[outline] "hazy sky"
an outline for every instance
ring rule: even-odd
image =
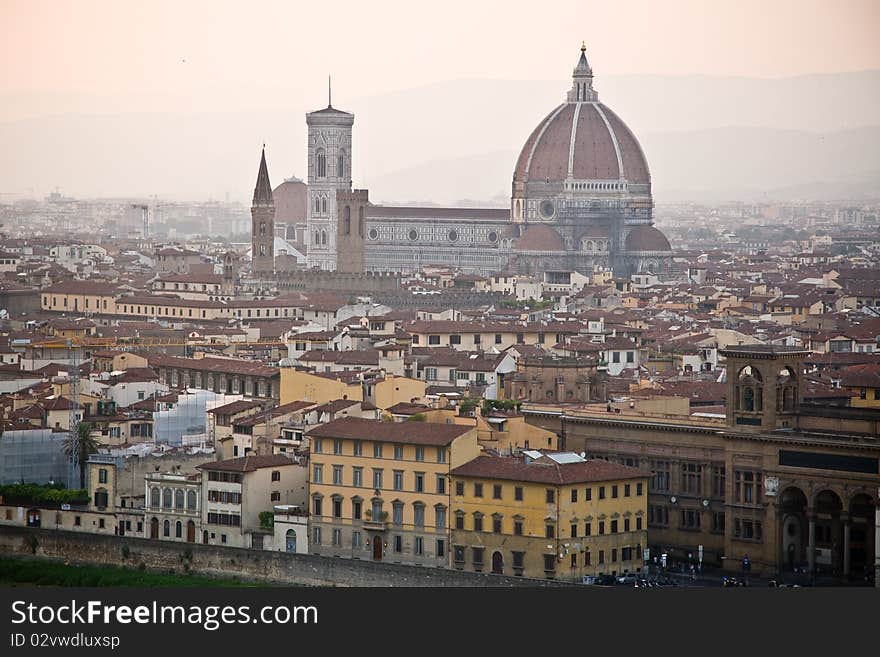
[[[2,119],[69,111],[194,110],[278,106],[308,97],[316,107],[325,102],[327,73],[333,74],[336,104],[364,95],[460,78],[551,79],[567,77],[582,39],[597,75],[660,73],[774,77],[880,68],[880,0],[630,0],[528,1],[448,0],[442,3],[366,1],[347,2],[151,0],[147,2],[124,0],[0,0],[0,95],[9,100]]]

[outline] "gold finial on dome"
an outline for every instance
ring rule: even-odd
[[[586,46],[585,41],[582,41],[581,52],[585,52],[586,50]]]

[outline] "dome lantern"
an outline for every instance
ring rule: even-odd
[[[574,69],[572,78],[573,82],[572,87],[568,94],[567,98],[568,102],[598,102],[598,94],[593,88],[593,73],[586,57],[586,45],[582,42],[580,58],[577,65]]]

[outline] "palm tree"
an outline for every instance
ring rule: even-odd
[[[75,453],[78,462],[80,479],[80,489],[86,489],[86,465],[89,455],[98,452],[100,444],[91,434],[91,423],[82,422],[77,427],[77,432],[75,437],[69,434],[64,444],[64,453],[70,459]]]

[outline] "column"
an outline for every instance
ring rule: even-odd
[[[809,527],[808,540],[808,559],[809,571],[811,574],[815,572],[815,517],[813,511],[808,511],[807,515]]]
[[[850,528],[851,526],[849,514],[842,514],[841,519],[843,523],[843,576],[848,577],[850,573]]]

